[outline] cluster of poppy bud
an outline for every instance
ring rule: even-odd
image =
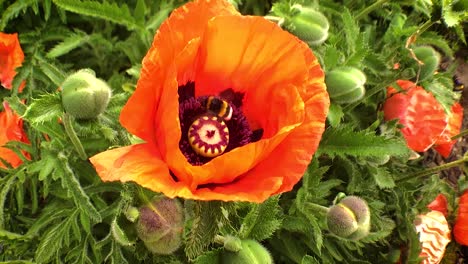
[[[347,196],[336,204],[329,208],[327,214],[327,223],[329,231],[340,237],[351,240],[359,240],[367,236],[370,230],[370,211],[367,202],[361,198],[356,196]]]
[[[104,112],[109,102],[111,95],[111,89],[105,81],[96,77],[94,72],[89,69],[82,69],[68,76],[62,84],[61,88],[62,90],[62,103],[66,112],[77,119],[87,120],[95,118],[103,112]]]

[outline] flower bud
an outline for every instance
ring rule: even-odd
[[[422,81],[431,77],[438,68],[439,67],[440,59],[440,54],[434,50],[435,49],[429,46],[421,46],[413,49],[414,54],[415,54],[417,59],[421,61],[424,65],[420,65],[419,80],[420,81]],[[417,67],[416,70],[418,69]]]
[[[364,96],[365,92],[364,85],[366,81],[366,77],[363,72],[356,68],[350,67],[342,67],[331,71],[326,74],[325,80],[328,92],[332,101],[339,104],[353,103],[359,100]]]
[[[370,227],[370,212],[367,203],[361,198],[354,196],[348,196],[335,205],[330,208],[327,214],[327,223],[329,230],[337,236],[352,240],[358,240],[364,237],[369,233]]]
[[[294,11],[290,19],[286,19],[285,25],[286,29],[299,38],[310,45],[316,46],[322,44],[328,37],[329,22],[325,16],[320,12],[309,7],[304,7],[300,5],[294,5],[293,7]]]
[[[62,90],[62,103],[66,112],[78,119],[91,119],[95,118],[105,110],[109,102],[111,94],[111,88],[103,80],[96,78],[94,72],[88,69],[82,69],[68,76],[62,84],[61,86]]]
[[[225,250],[221,253],[221,263],[228,264],[240,264],[251,263],[272,264],[273,260],[270,254],[267,249],[258,242],[254,240],[241,240],[241,249],[236,252]]]
[[[138,237],[143,241],[148,250],[154,253],[167,255],[172,253],[181,246],[184,221],[183,208],[179,201],[174,199],[164,198],[159,198],[154,199],[150,204],[143,206],[139,209],[139,216],[136,228]]]

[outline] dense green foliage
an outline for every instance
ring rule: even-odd
[[[30,144],[9,143],[8,147],[16,151],[25,162],[16,169],[0,169],[0,262],[13,263],[188,263],[215,263],[222,253],[223,245],[215,242],[218,236],[231,236],[259,241],[268,249],[277,263],[391,263],[393,251],[403,249],[402,260],[407,263],[418,263],[420,248],[413,224],[416,215],[427,211],[426,206],[440,192],[454,198],[457,192],[435,173],[429,175],[417,174],[425,170],[421,159],[409,160],[411,153],[394,122],[384,122],[380,107],[386,96],[385,88],[399,79],[417,79],[416,62],[410,51],[414,45],[432,45],[445,59],[452,59],[457,48],[465,43],[461,21],[467,19],[467,13],[457,10],[456,2],[415,0],[381,1],[380,5],[370,9],[375,2],[367,0],[321,1],[280,0],[276,1],[231,0],[243,14],[278,16],[287,17],[292,4],[308,4],[328,17],[330,25],[327,42],[312,48],[325,72],[343,66],[357,67],[367,76],[365,97],[350,104],[332,104],[321,144],[301,182],[290,192],[271,198],[262,204],[217,202],[183,201],[186,217],[182,247],[172,255],[162,256],[150,253],[137,237],[134,223],[128,215],[129,209],[147,203],[155,194],[133,183],[103,183],[86,157],[113,147],[139,142],[118,123],[120,110],[134,90],[143,58],[158,27],[171,11],[185,2],[176,0],[160,1],[23,0],[13,1],[0,1],[0,31],[11,33],[18,32],[26,58],[14,81],[12,90],[0,89],[0,97],[24,118]],[[65,118],[59,88],[67,75],[83,68],[90,68],[113,89],[108,109],[95,120],[63,120],[65,127],[57,121]],[[336,236],[327,230],[325,208],[333,205],[343,194],[360,196],[367,201],[371,211],[371,228],[369,236],[357,241],[350,241]],[[459,96],[453,89],[453,66],[420,82],[448,109]],[[70,123],[78,138],[70,138],[65,131]],[[27,84],[22,94],[17,91],[23,79]],[[84,149],[77,149],[74,140],[79,140]],[[29,160],[19,150],[26,150],[30,155]]]

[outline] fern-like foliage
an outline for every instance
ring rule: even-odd
[[[126,26],[130,30],[137,29],[141,29],[142,25],[138,24],[138,23],[131,13],[127,5],[125,4],[119,6],[115,3],[104,2],[102,3],[86,0],[53,0],[53,3],[59,7],[68,11],[83,15],[89,16],[96,17],[107,20],[114,23]]]
[[[344,125],[336,128],[329,127],[323,135],[318,152],[320,154],[325,154],[331,157],[340,156],[359,156],[364,157],[389,155],[393,156],[404,157],[409,155],[409,151],[404,141],[398,138],[388,138],[376,135],[372,132],[364,130],[362,131],[354,131],[352,127]]]

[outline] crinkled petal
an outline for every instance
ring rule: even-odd
[[[12,89],[12,82],[16,74],[16,70],[14,70],[23,64],[24,58],[24,54],[21,48],[18,37],[18,33],[11,34],[7,34],[0,32],[0,84],[4,87],[8,89]],[[23,84],[20,90],[22,90]]]
[[[0,113],[0,157],[9,163],[14,168],[18,167],[22,162],[15,152],[10,149],[3,147],[8,142],[12,141],[29,142],[23,129],[23,122],[21,118],[16,114],[12,110],[7,103],[3,103],[4,107],[4,111]],[[5,168],[5,165],[0,161],[0,168]]]
[[[439,137],[435,143],[434,149],[445,158],[449,156],[456,141],[451,139],[453,137],[460,133],[461,128],[463,119],[463,108],[458,102],[451,107],[451,111],[449,114],[448,126],[447,127],[443,134]]]
[[[409,81],[398,80],[397,84],[404,90],[396,94],[393,88],[388,89],[389,95],[383,107],[385,120],[399,119],[399,123],[404,126],[401,131],[407,143],[408,147],[415,151],[422,152],[430,148],[437,140],[447,127],[448,119],[442,106],[435,98],[432,94],[426,91],[421,87]]]

